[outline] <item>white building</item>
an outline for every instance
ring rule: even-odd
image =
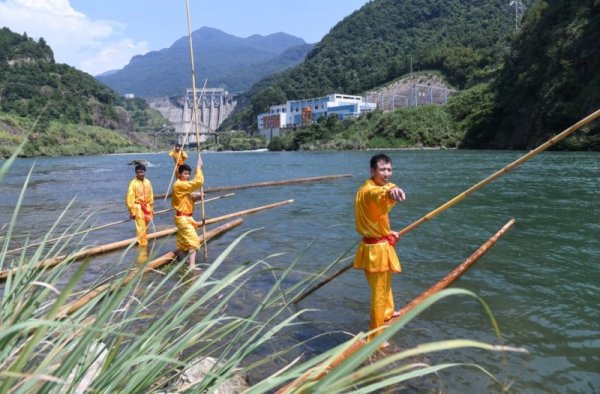
[[[269,112],[258,115],[257,119],[259,133],[264,136],[269,140],[273,137],[281,135],[281,128],[289,128],[306,127],[324,116],[328,116],[334,113],[340,120],[350,117],[355,117],[376,110],[376,104],[364,101],[361,96],[355,96],[340,94],[332,94],[324,97],[314,98],[303,100],[294,100],[288,101],[284,104],[271,106]]]

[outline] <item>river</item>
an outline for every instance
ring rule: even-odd
[[[396,247],[405,272],[394,277],[394,293],[398,309],[456,267],[513,216],[517,223],[453,286],[472,290],[488,303],[500,326],[504,344],[527,348],[527,354],[510,354],[506,364],[502,354],[468,350],[428,356],[432,362],[462,361],[479,363],[512,383],[513,392],[541,393],[557,392],[600,393],[600,154],[583,152],[546,152],[506,175],[405,236]],[[300,271],[310,273],[329,263],[356,242],[352,213],[354,193],[368,175],[368,161],[373,152],[297,152],[204,153],[206,187],[349,173],[352,177],[332,181],[236,191],[236,195],[206,204],[208,217],[293,198],[295,203],[246,217],[243,225],[209,244],[210,257],[215,256],[245,230],[263,228],[249,235],[224,267],[233,267],[241,261],[252,261],[280,251],[285,254],[269,262],[284,267],[314,243],[301,258]],[[93,212],[92,225],[127,219],[123,196],[134,169],[126,164],[133,158],[144,158],[152,164],[147,173],[157,194],[166,191],[173,162],[165,153],[24,159],[17,159],[1,185],[0,226],[9,222],[24,179],[34,165],[15,234],[30,234],[33,240],[43,235],[73,198],[64,226],[83,213]],[[388,152],[394,163],[393,181],[405,190],[408,201],[395,207],[390,217],[394,229],[399,230],[525,153],[516,151],[409,150]],[[356,332],[367,329],[369,316],[368,288],[361,272],[351,270],[302,302],[302,307],[319,309],[305,316],[302,338],[327,332]],[[404,349],[426,341],[455,338],[466,338],[497,343],[490,321],[475,299],[459,296],[444,300],[413,320],[394,340],[394,344]],[[470,368],[453,368],[440,374],[443,393],[497,392],[500,388],[484,375]],[[82,244],[102,244],[134,236],[133,224],[129,223],[89,234]],[[117,259],[119,252],[97,258],[80,284],[82,288],[91,285],[108,263]],[[340,342],[341,336],[330,335],[305,351],[314,354]],[[173,226],[170,214],[156,216],[155,224],[158,229]],[[299,339],[293,335],[279,340],[283,345]],[[157,201],[157,210],[168,205]],[[174,245],[161,245],[167,251]]]

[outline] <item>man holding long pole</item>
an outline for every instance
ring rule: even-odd
[[[383,326],[385,322],[393,317],[394,311],[394,300],[391,286],[392,274],[401,272],[401,266],[395,251],[394,246],[399,237],[398,233],[391,230],[388,214],[397,202],[405,201],[405,195],[404,191],[389,181],[392,175],[392,163],[390,158],[382,153],[372,157],[370,161],[370,176],[357,192],[355,200],[355,224],[357,232],[363,237],[359,245],[353,265],[354,268],[364,270],[371,292],[370,330],[375,330]],[[371,339],[380,333],[376,331],[368,338]]]

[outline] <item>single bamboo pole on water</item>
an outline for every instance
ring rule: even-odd
[[[11,253],[22,250],[28,248],[41,245],[43,243],[48,243],[67,238],[110,227],[116,225],[121,224],[132,221],[132,219],[125,219],[123,220],[114,222],[102,225],[85,230],[80,231],[70,234],[54,238],[44,241],[34,243],[7,251],[6,253]],[[235,195],[235,193],[229,193],[224,195],[214,197],[206,200],[206,202],[213,201],[221,198],[228,197]],[[154,215],[163,213],[174,210],[173,208],[169,208],[154,212]]]
[[[381,330],[385,330],[387,326],[395,322],[422,302],[429,297],[447,287],[455,281],[467,271],[489,248],[493,246],[496,242],[514,223],[515,218],[509,220],[506,224],[474,252],[462,263],[456,267],[449,273],[426,291],[422,293],[407,304],[397,312],[397,316],[391,318],[386,325]],[[336,367],[358,350],[368,343],[364,340],[359,340],[346,350],[339,356],[328,363],[323,363],[306,372],[291,383],[277,391],[277,394],[284,394],[291,393],[301,385],[308,381],[317,381],[327,374],[331,370]],[[321,371],[320,373],[314,371]]]
[[[351,174],[342,174],[338,175],[334,175],[311,177],[299,178],[276,181],[270,181],[247,184],[240,185],[211,187],[204,190],[205,193],[237,190],[258,187],[265,187],[287,185],[323,181],[351,177]],[[169,197],[170,195],[159,195],[157,198]],[[197,193],[193,193],[193,195],[197,195]]]
[[[411,231],[418,226],[436,216],[457,203],[490,183],[497,178],[511,171],[530,159],[536,156],[558,142],[564,139],[582,127],[590,123],[600,117],[600,109],[596,111],[571,126],[562,132],[503,168],[463,192],[406,227],[399,231],[399,235],[401,236]],[[292,303],[297,303],[345,272],[351,268],[353,264],[351,263],[300,296]]]
[[[64,255],[44,260],[33,265],[32,269],[41,269],[50,268],[57,265],[68,258],[72,262],[80,260],[83,258],[105,253],[124,248],[138,241],[136,237],[108,244],[94,247],[68,255]],[[211,224],[229,219],[235,217],[248,215],[265,210],[278,207],[292,203],[295,200],[292,199],[236,212],[206,220],[206,224]],[[168,236],[176,233],[176,227],[174,227],[146,235],[148,240]],[[21,268],[17,267],[8,270],[0,271],[0,280],[6,279],[9,275],[14,274]]]
[[[82,297],[75,301],[63,307],[59,313],[57,318],[64,318],[72,314],[100,295],[106,292],[111,293],[120,287],[125,285],[135,278],[142,269],[144,274],[170,262],[176,258],[176,252],[171,251],[141,267],[131,270],[123,280],[117,283],[100,285],[96,288],[89,291]],[[207,237],[201,241],[206,242],[211,239],[242,224],[244,219],[239,218],[230,222],[224,224],[208,232],[201,237]]]
[[[186,9],[190,56],[191,65],[192,87],[192,91],[194,102],[193,111],[193,115],[196,132],[196,144],[198,160],[201,160],[200,143],[200,126],[199,122],[196,92],[195,69],[193,45],[190,16],[189,0],[186,0]],[[203,242],[205,259],[208,260],[208,254],[206,238],[205,206],[204,201],[204,190],[202,184],[200,188],[201,202],[201,216],[202,230],[205,241]],[[197,171],[201,170],[197,167]]]

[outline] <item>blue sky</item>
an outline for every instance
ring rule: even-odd
[[[120,69],[128,63],[132,56],[167,47],[187,33],[186,0],[0,0],[0,26],[5,26],[18,33],[26,32],[31,38],[43,37],[53,49],[57,62],[66,63],[94,75],[113,69]],[[278,1],[256,0],[189,0],[192,31],[206,25],[240,37],[256,34],[265,35],[278,32],[284,32],[301,38],[310,43],[318,42],[334,25],[370,0],[306,0],[296,1],[286,0]]]

